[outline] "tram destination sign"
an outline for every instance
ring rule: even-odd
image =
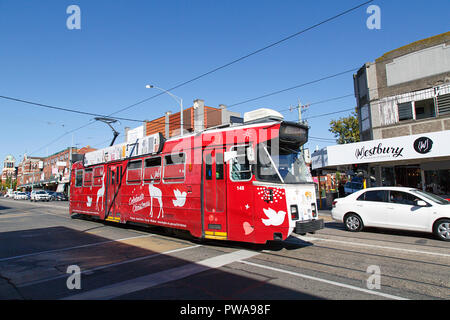
[[[114,161],[121,160],[131,157],[147,154],[153,154],[161,152],[164,143],[164,139],[161,133],[155,134],[136,139],[135,142],[122,143],[87,153],[84,158],[84,165],[87,166]]]

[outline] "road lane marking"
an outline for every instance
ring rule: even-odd
[[[362,288],[342,283],[324,279],[311,276],[299,273],[281,269],[267,266],[246,261],[238,261],[241,263],[253,266],[270,270],[278,272],[284,273],[303,278],[316,281],[322,282],[328,284],[345,288],[362,292],[387,298],[397,300],[409,300],[409,299],[398,296],[388,294],[377,291]]]
[[[199,273],[208,270],[221,267],[228,264],[250,258],[260,253],[257,252],[243,250],[233,252],[210,258],[194,263],[189,263],[185,265],[167,270],[121,282],[63,298],[62,300],[93,300],[97,299],[106,300],[143,290],[166,283],[182,279]]]
[[[49,204],[42,202],[43,201],[32,203],[34,202],[29,202],[23,201],[25,202],[14,202],[12,203],[23,204],[30,206],[28,207],[40,208],[35,206],[39,204],[40,206],[47,207],[58,208],[65,209],[69,210],[68,202],[66,206],[65,203],[62,205],[53,205],[49,203]],[[6,201],[7,203],[11,201]],[[4,199],[3,199],[1,200],[6,200]]]
[[[421,254],[433,255],[445,257],[450,257],[450,254],[448,254],[433,252],[416,250],[401,248],[384,246],[361,243],[353,242],[348,242],[340,240],[322,238],[312,237],[305,237],[295,236],[301,240],[306,241],[321,241],[338,243],[352,246],[371,247],[371,248],[384,249],[400,251],[402,251],[410,253]]]
[[[53,253],[56,252],[61,252],[76,249],[90,247],[104,244],[114,242],[119,242],[127,240],[146,237],[151,237],[155,235],[153,234],[149,234],[147,235],[143,235],[125,238],[123,238],[115,240],[110,240],[94,243],[89,244],[70,247],[63,248],[44,251],[37,252],[26,254],[15,256],[3,258],[0,258],[0,262],[1,262],[28,257],[43,254]]]
[[[83,270],[82,269],[81,274],[89,275],[97,271],[126,264],[140,261],[157,257],[163,255],[165,255],[182,251],[199,247],[202,245],[195,245],[193,246],[179,248],[149,255],[119,262],[100,266],[89,269]],[[46,282],[68,277],[68,274],[61,274],[61,275],[25,283],[17,286],[21,288],[30,286]]]

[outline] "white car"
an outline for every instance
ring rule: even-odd
[[[346,197],[337,199],[333,202],[332,213],[332,218],[337,221],[344,223],[346,229],[353,232],[360,231],[365,227],[377,227],[408,230],[414,231],[433,232],[435,236],[441,240],[450,241],[450,202],[433,194],[412,188],[400,187],[377,187],[375,188],[369,188],[358,191]]]
[[[30,201],[50,201],[50,195],[46,192],[43,190],[33,190],[31,193],[30,197]]]
[[[28,200],[28,195],[24,192],[17,192],[14,196],[14,200]]]

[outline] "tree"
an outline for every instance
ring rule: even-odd
[[[359,130],[359,125],[357,117],[356,109],[349,117],[340,118],[339,120],[334,120],[330,121],[330,127],[329,131],[333,133],[335,137],[338,144],[342,144],[358,142],[360,141]]]

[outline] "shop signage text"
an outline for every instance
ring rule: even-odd
[[[355,152],[355,157],[358,159],[362,159],[374,156],[385,155],[392,155],[393,158],[403,157],[402,152],[404,148],[402,147],[384,147],[381,142],[378,145],[371,148],[366,149],[366,147],[364,146],[360,147],[362,148],[357,148]]]

